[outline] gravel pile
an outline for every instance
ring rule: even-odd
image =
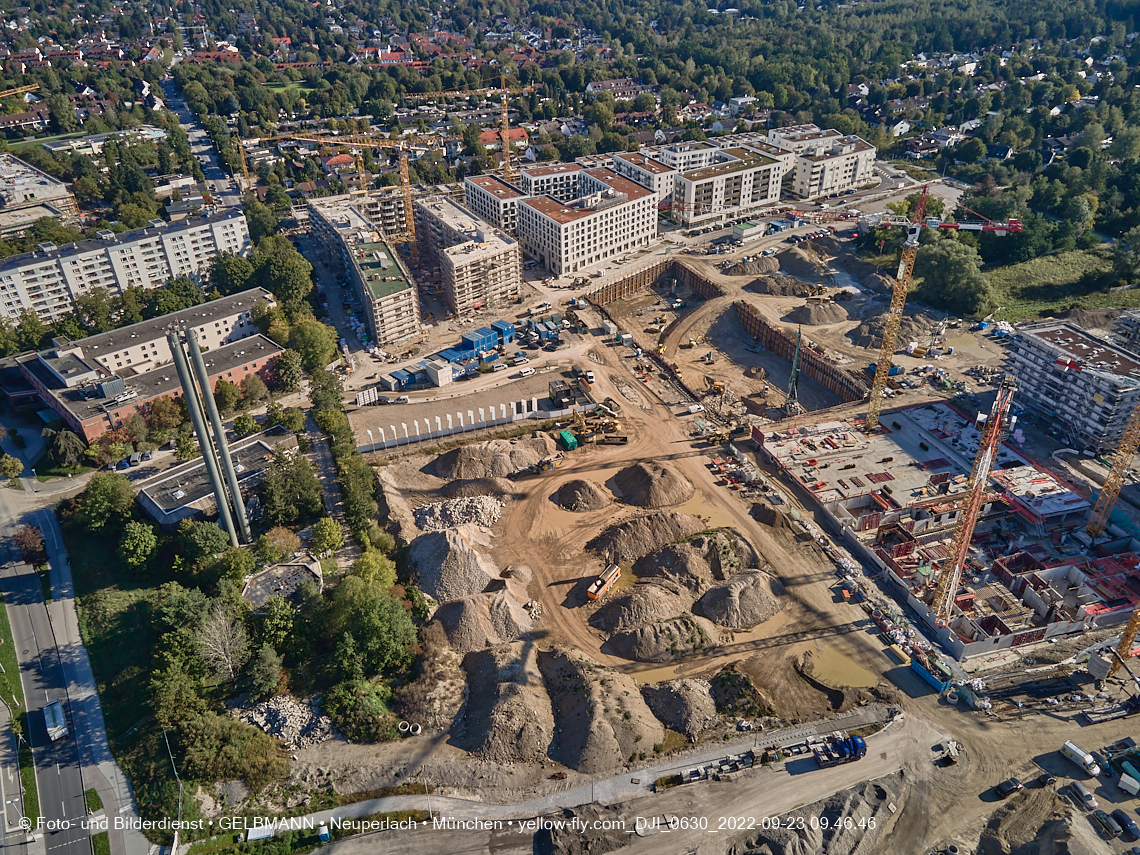
[[[746,286],[746,290],[759,294],[777,296],[807,296],[811,293],[813,286],[801,280],[789,276],[779,275],[758,277]]]
[[[926,311],[913,303],[909,303],[904,309],[897,340],[900,348],[910,341],[921,341],[929,336],[938,324],[938,320]],[[849,333],[849,337],[856,346],[867,348],[880,348],[886,315],[884,303],[878,302],[871,310],[874,314]]]
[[[495,763],[526,762],[543,762],[554,736],[554,722],[550,699],[546,692],[538,665],[536,647],[530,644],[514,643],[468,654],[462,662],[469,687],[467,701],[452,731],[454,743],[484,760]]]
[[[806,304],[792,310],[784,319],[792,323],[807,325],[821,325],[839,323],[849,319],[847,310],[839,304],[831,302],[831,303]]]
[[[557,450],[555,440],[544,434],[539,436],[506,440],[493,440],[475,443],[447,452],[436,459],[433,466],[434,474],[447,480],[507,477],[512,472],[520,471],[534,465]]]
[[[693,602],[693,595],[683,586],[663,579],[638,584],[614,596],[605,602],[589,619],[590,625],[606,633],[616,633],[635,630],[648,624],[672,618],[689,610]]]
[[[587,544],[587,548],[619,564],[631,563],[657,549],[698,533],[705,528],[705,523],[698,517],[683,513],[657,511],[628,520],[608,528]]]
[[[619,471],[614,478],[614,482],[626,504],[649,508],[660,508],[684,503],[694,495],[695,489],[692,483],[669,465],[656,462],[643,462]]]
[[[893,287],[894,279],[883,270],[868,262],[850,253],[843,252],[839,254],[832,262],[834,266],[854,276],[864,288],[881,293],[890,293]]]
[[[770,256],[754,258],[747,262],[741,261],[726,267],[722,271],[725,275],[736,276],[743,276],[748,275],[755,276],[763,274],[773,274],[779,272],[779,263],[776,258]]]
[[[557,491],[557,501],[560,507],[573,512],[586,512],[603,509],[612,503],[612,499],[608,491],[600,485],[592,481],[581,479],[574,479],[563,484]]]
[[[416,582],[421,590],[442,604],[485,591],[493,579],[500,578],[499,569],[489,557],[477,551],[458,528],[422,534],[410,543],[408,553],[416,572]]]
[[[514,489],[510,481],[503,478],[479,478],[453,481],[447,484],[440,490],[441,494],[448,498],[459,498],[481,496],[503,496],[512,494]]]
[[[653,714],[669,728],[694,740],[702,733],[718,724],[719,718],[711,693],[711,685],[707,680],[687,678],[642,687],[642,695]]]
[[[417,526],[424,531],[437,531],[469,523],[487,528],[497,523],[504,505],[502,501],[489,495],[452,499],[422,506],[415,509],[414,514]]]
[[[745,542],[727,531],[718,531],[710,535],[702,534],[683,542],[669,545],[646,556],[637,563],[636,571],[639,576],[665,579],[684,586],[694,592],[702,591],[715,582],[727,579],[756,561],[752,548]]]
[[[824,255],[813,242],[800,243],[778,255],[781,269],[788,274],[807,280],[825,283],[830,283],[831,270],[828,256]]]
[[[717,644],[721,635],[710,621],[685,613],[669,619],[645,625],[633,630],[612,636],[608,644],[617,655],[642,662],[664,662],[678,660]]]
[[[710,588],[697,603],[694,610],[719,625],[733,629],[750,629],[774,616],[784,605],[781,598],[783,587],[779,580],[760,570],[753,569],[742,572]]]
[[[540,610],[529,609],[515,598],[508,589],[471,595],[442,605],[433,616],[445,630],[450,645],[461,654],[518,640],[532,631],[536,625]]]
[[[303,702],[289,695],[279,695],[255,706],[237,708],[231,711],[239,719],[255,726],[283,741],[290,750],[316,745],[335,737],[335,730],[331,720],[319,712],[319,705],[315,699]]]

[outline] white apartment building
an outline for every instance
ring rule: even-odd
[[[520,170],[519,186],[525,196],[536,196],[549,195],[563,202],[568,202],[577,198],[582,192],[579,187],[580,177],[584,168],[576,163],[565,164],[559,163],[525,167]]]
[[[154,219],[148,227],[117,234],[111,231],[100,231],[97,239],[77,242],[61,248],[51,243],[40,244],[38,250],[0,260],[0,316],[14,319],[25,309],[34,311],[44,322],[51,322],[71,311],[74,298],[99,287],[117,295],[132,285],[154,289],[176,277],[186,276],[195,281],[200,280],[214,256],[226,252],[246,256],[251,247],[247,224],[242,209],[229,209],[219,214],[188,219],[172,224]]]
[[[526,197],[522,191],[493,174],[465,177],[464,186],[466,207],[482,219],[496,228],[508,234],[515,234],[517,225],[517,207],[519,200]]]
[[[768,143],[796,153],[795,171],[790,175],[789,190],[802,199],[812,199],[857,188],[874,180],[874,168],[877,152],[874,146],[855,135],[843,135],[835,130],[822,130],[814,125],[801,125],[769,131]]]
[[[641,148],[641,153],[679,172],[685,172],[711,165],[717,157],[720,147],[713,142],[697,141],[686,141],[658,146],[646,146]]]
[[[616,173],[654,191],[659,204],[671,199],[677,171],[642,153],[619,152],[613,156],[612,170]]]
[[[0,154],[0,235],[21,235],[40,218],[49,217],[62,219],[77,216],[79,212],[77,201],[67,185],[25,162],[9,154]]]
[[[416,223],[421,262],[438,264],[445,300],[457,316],[486,306],[505,305],[521,286],[521,263],[519,243],[504,232],[494,228],[454,201],[443,196],[433,196],[415,202]]]
[[[714,162],[707,166],[677,175],[673,193],[673,211],[683,225],[693,225],[711,221],[720,221],[746,215],[762,207],[779,202],[781,186],[787,167],[787,152],[775,157],[750,147],[719,150]]]
[[[580,185],[583,195],[573,202],[563,202],[549,195],[520,200],[518,232],[524,250],[557,276],[575,273],[587,267],[636,250],[651,243],[657,236],[656,193],[608,169],[601,168],[581,171]]]

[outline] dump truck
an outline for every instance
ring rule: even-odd
[[[55,741],[68,735],[68,727],[61,701],[57,700],[49,703],[44,707],[43,711],[47,733],[50,740]]]
[[[587,595],[590,600],[596,600],[604,596],[617,580],[620,578],[621,570],[619,566],[611,563],[601,575],[597,577],[587,590]]]
[[[857,761],[863,758],[866,754],[866,744],[863,737],[855,735],[848,736],[836,735],[823,744],[816,747],[813,752],[816,761],[820,768],[827,768]]]
[[[600,444],[627,444],[629,440],[628,435],[621,435],[607,434],[609,435],[604,435],[598,440]]]

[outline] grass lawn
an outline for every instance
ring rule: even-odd
[[[1076,308],[1132,307],[1140,305],[1140,290],[1111,291],[1101,288],[1100,277],[1111,268],[1110,259],[1094,249],[1058,253],[1003,267],[989,268],[983,271],[995,292],[995,305],[1002,307],[995,317],[1004,321],[1044,317],[1056,312]]]
[[[105,831],[97,834],[92,837],[92,845],[93,855],[110,855],[111,850],[109,844],[109,833]]]
[[[7,143],[8,149],[17,154],[26,149],[32,147],[40,146],[47,142],[76,138],[84,136],[84,132],[76,132],[67,134],[17,141],[11,141]]]
[[[292,91],[304,95],[311,93],[314,89],[297,82],[286,85],[280,84],[271,84],[264,87],[271,91],[278,93],[285,91]]]
[[[102,801],[95,788],[90,788],[85,791],[85,800],[89,814],[95,814],[102,810],[104,806]]]
[[[24,709],[24,698],[11,629],[5,608],[0,608],[0,665],[4,669],[0,676],[0,689],[6,701],[14,696],[17,700],[20,710]],[[39,816],[38,791],[35,777],[33,756],[30,748],[22,747],[18,753],[18,759],[21,781],[24,791],[24,814],[33,820]],[[17,713],[13,727],[26,735],[28,731],[27,714],[21,711]]]

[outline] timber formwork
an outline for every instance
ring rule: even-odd
[[[607,283],[585,297],[598,308],[628,296],[639,290],[651,287],[662,280],[674,279],[684,284],[706,299],[723,296],[723,291],[717,284],[675,260],[666,259],[636,270],[624,277]]]

